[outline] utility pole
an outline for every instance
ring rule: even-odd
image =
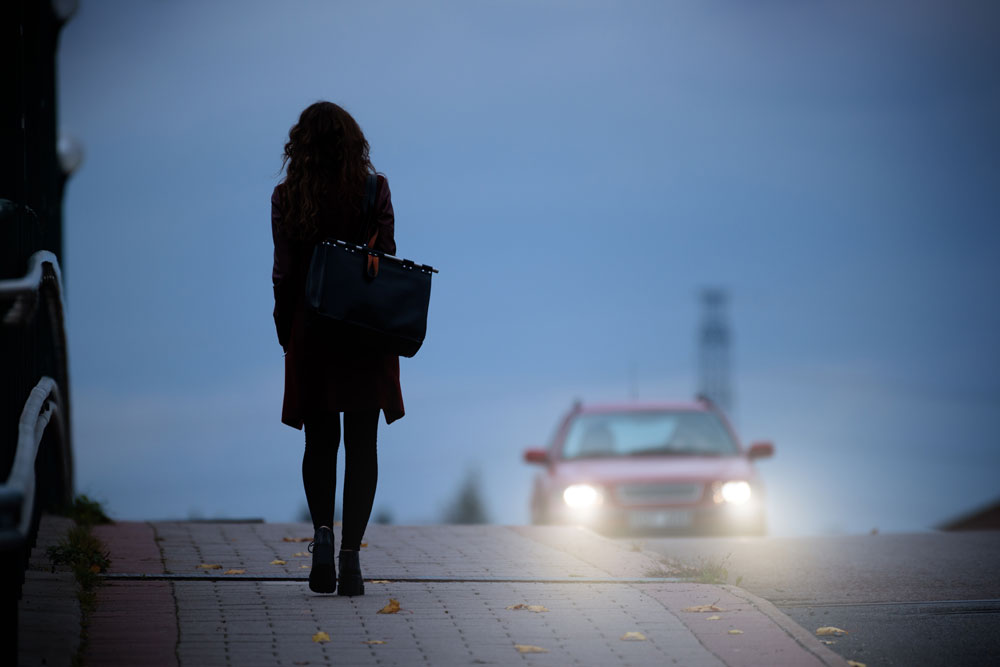
[[[732,414],[733,402],[730,373],[730,353],[731,335],[728,320],[728,293],[722,288],[708,288],[701,291],[702,314],[698,340],[699,372],[699,394],[709,399],[729,416]]]

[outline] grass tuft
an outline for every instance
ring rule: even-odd
[[[112,519],[107,515],[101,503],[88,497],[86,494],[80,494],[75,497],[72,503],[63,513],[66,516],[73,519],[76,524],[85,526],[104,525],[113,523]]]
[[[54,546],[48,548],[47,553],[53,566],[66,565],[71,569],[81,589],[92,590],[98,585],[101,573],[106,572],[110,564],[110,555],[101,541],[91,533],[89,526],[77,524],[71,528],[64,539]]]
[[[666,557],[661,559],[661,565],[645,571],[644,576],[651,578],[661,578],[674,577],[697,583],[714,584],[726,584],[729,576],[728,563],[731,553],[721,557],[701,557],[695,565],[688,564]],[[743,581],[740,576],[737,581]]]
[[[83,664],[83,656],[89,639],[88,632],[91,613],[95,610],[97,602],[97,589],[102,583],[100,575],[106,572],[111,563],[109,550],[90,530],[95,525],[112,523],[100,503],[80,494],[65,513],[76,523],[58,544],[48,548],[47,553],[54,569],[58,564],[68,566],[73,573],[77,583],[77,597],[80,604],[81,616],[80,644],[70,663],[75,667]]]

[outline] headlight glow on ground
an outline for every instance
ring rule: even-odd
[[[593,507],[600,505],[603,499],[599,490],[592,486],[587,484],[574,484],[567,487],[563,493],[563,499],[568,506],[575,509],[581,509]]]
[[[728,503],[736,505],[741,505],[747,503],[751,497],[751,488],[748,482],[744,481],[728,481],[723,484],[721,488],[721,497]]]

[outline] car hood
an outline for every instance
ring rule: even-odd
[[[554,467],[554,477],[567,481],[590,481],[608,483],[627,481],[652,480],[703,481],[734,479],[756,479],[756,472],[749,460],[742,456],[712,457],[690,456],[644,456],[615,459],[590,459],[578,461],[558,461]]]

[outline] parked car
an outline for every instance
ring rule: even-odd
[[[637,404],[586,406],[576,404],[562,421],[549,447],[525,450],[524,461],[545,467],[535,478],[531,506],[533,523],[583,524],[608,534],[667,533],[700,534],[766,534],[764,489],[753,462],[773,455],[774,448],[771,442],[759,442],[743,447],[726,417],[707,399],[691,403]]]

